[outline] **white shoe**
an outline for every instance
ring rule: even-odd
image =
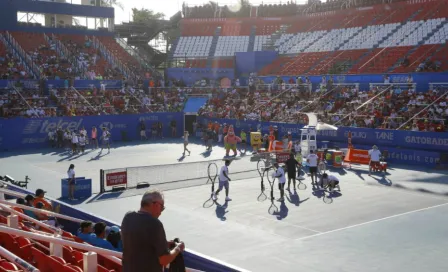
[[[231,198],[227,196],[225,199],[225,201],[231,201],[232,199]]]
[[[218,198],[216,194],[213,194],[212,197],[212,198],[215,202]]]

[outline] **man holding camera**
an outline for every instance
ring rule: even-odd
[[[140,210],[136,212],[128,212],[123,219],[121,227],[123,250],[123,272],[146,271],[162,271],[163,268],[175,260],[180,253],[184,251],[185,246],[183,242],[167,241],[165,231],[163,225],[158,218],[165,208],[163,195],[160,191],[154,190],[149,190],[142,197]]]

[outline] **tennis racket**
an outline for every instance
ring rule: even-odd
[[[269,168],[266,169],[266,173],[267,179],[270,185],[271,190],[270,194],[271,200],[274,200],[273,191],[275,180],[275,172],[276,172],[274,168],[269,167]]]
[[[264,162],[262,161],[258,161],[257,166],[257,170],[261,179],[261,192],[257,199],[259,202],[263,201],[267,199],[267,197],[264,192],[265,190],[264,181],[264,177],[266,169],[264,166]]]
[[[331,204],[333,202],[333,198],[331,197],[331,193],[327,191],[324,191],[323,198],[324,203],[329,204]]]
[[[304,183],[299,179],[297,179],[297,188],[300,190],[305,190],[307,189],[307,185]]]
[[[212,194],[214,191],[214,187],[216,179],[218,175],[218,168],[216,164],[217,163],[210,163],[208,166],[208,176],[207,185],[210,181],[212,184]]]

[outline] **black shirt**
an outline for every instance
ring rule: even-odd
[[[287,167],[287,171],[290,172],[296,172],[296,166],[300,164],[298,162],[297,160],[293,158],[289,158],[285,163],[285,164]]]
[[[123,246],[123,258],[122,262],[123,266],[122,272],[142,272],[163,271],[159,261],[159,256],[168,255],[169,251],[166,236],[163,225],[157,218],[152,217],[149,213],[142,212],[128,212],[123,219],[121,227],[121,234]]]

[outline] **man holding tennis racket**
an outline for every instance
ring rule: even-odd
[[[288,192],[290,189],[291,179],[293,182],[293,187],[295,192],[296,190],[296,170],[299,166],[299,162],[294,158],[294,154],[291,153],[289,158],[285,163],[287,169],[288,177],[288,184],[287,188]]]
[[[213,200],[217,200],[219,192],[221,191],[224,186],[226,195],[225,201],[231,201],[231,199],[229,197],[229,181],[231,181],[231,180],[228,176],[229,172],[228,167],[229,166],[231,162],[230,160],[226,160],[225,163],[225,165],[221,167],[219,175],[219,187],[217,191],[213,194]]]
[[[284,200],[284,188],[286,180],[285,175],[285,173],[283,167],[279,167],[279,166],[278,162],[275,162],[274,165],[276,171],[274,174],[274,178],[277,178],[279,182],[278,181],[279,185],[280,195],[281,197],[277,200],[283,202]]]

